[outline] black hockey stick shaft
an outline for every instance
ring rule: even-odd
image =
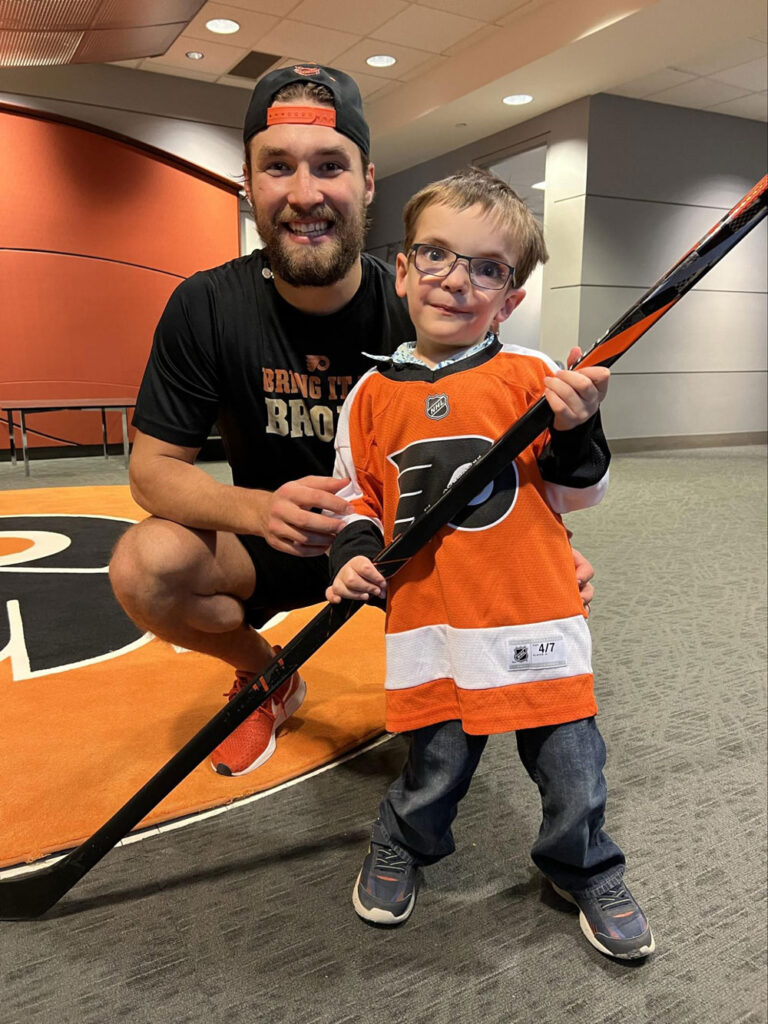
[[[91,837],[62,859],[47,867],[0,881],[0,920],[36,918],[47,911],[148,814],[226,737],[262,704],[362,606],[362,602],[348,600],[325,606],[257,677],[202,728],[174,756]],[[766,215],[768,178],[764,178],[617,321],[574,366],[612,365],[627,350]],[[383,549],[374,561],[384,577],[390,577],[447,524],[541,433],[549,427],[554,417],[544,397],[535,403],[429,507],[422,512],[408,529]]]

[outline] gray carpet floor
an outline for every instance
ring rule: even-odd
[[[518,763],[513,736],[493,737],[456,823],[457,854],[425,872],[416,910],[403,928],[370,928],[354,915],[350,895],[379,797],[402,763],[403,745],[398,737],[317,777],[220,816],[113,851],[41,921],[0,924],[1,1024],[97,1024],[123,1020],[149,1024],[440,1024],[462,1020],[474,1024],[656,1024],[766,1024],[766,449],[752,447],[617,456],[609,496],[600,508],[569,517],[576,543],[596,563],[598,595],[592,617],[600,722],[608,747],[608,828],[628,854],[627,881],[650,916],[658,953],[643,964],[624,965],[601,956],[582,938],[575,913],[543,886],[527,855],[540,821],[537,794]],[[30,486],[124,482],[122,469],[94,458],[79,476],[71,460],[34,465]],[[0,488],[22,485],[19,469],[0,464]],[[6,781],[12,768],[12,752],[4,750]],[[63,800],[88,800],[82,792],[63,794]]]

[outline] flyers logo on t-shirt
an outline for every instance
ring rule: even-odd
[[[322,372],[330,368],[330,360],[325,355],[306,355],[306,365],[308,372],[313,372],[316,370]]]
[[[388,457],[398,470],[398,482],[400,494],[393,531],[395,535],[408,527],[419,514],[438,499],[446,488],[457,479],[471,464],[491,446],[492,440],[479,436],[462,436],[427,439],[415,442]],[[459,513],[449,525],[453,528],[463,530],[484,530],[496,525],[510,513],[516,502],[519,479],[516,465],[512,463]]]
[[[29,514],[16,516],[0,516],[0,661],[10,658],[13,680],[26,679],[76,668],[118,656],[148,641],[152,636],[139,629],[125,615],[113,595],[108,576],[108,562],[117,540],[134,520],[97,515],[57,515]]]

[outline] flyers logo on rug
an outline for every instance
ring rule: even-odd
[[[6,614],[0,614],[0,661],[10,659],[14,681],[72,669],[120,655],[152,639],[129,620],[113,596],[108,577],[108,564],[114,545],[133,520],[97,515],[60,515],[30,514],[0,516],[0,606]]]

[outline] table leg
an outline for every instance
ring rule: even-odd
[[[127,411],[124,406],[121,411],[123,438],[123,442],[124,464],[127,469],[129,462],[129,445],[127,419]]]
[[[107,428],[105,407],[101,407],[102,438],[102,442],[104,458],[108,459],[108,443]]]
[[[20,411],[21,434],[22,442],[22,452],[25,471],[25,476],[29,477],[30,473],[29,457],[28,453],[27,438],[25,412],[22,408]]]
[[[16,466],[17,460],[15,438],[15,425],[13,417],[14,412],[12,408],[7,410],[8,416],[9,445],[11,464]]]

